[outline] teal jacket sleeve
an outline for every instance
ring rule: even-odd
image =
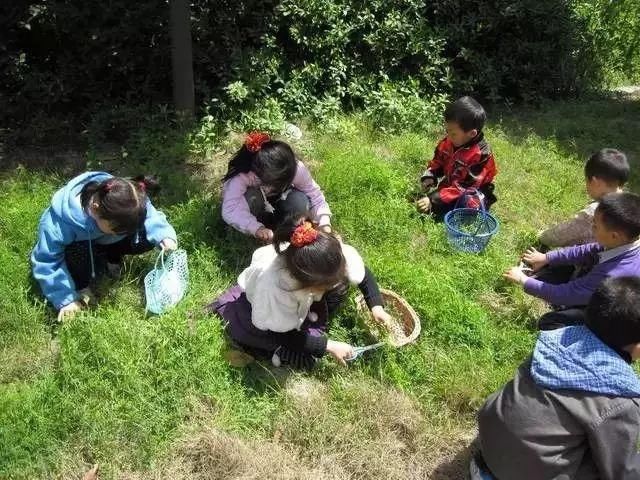
[[[168,222],[164,213],[155,209],[151,202],[147,199],[146,210],[146,216],[144,224],[148,241],[156,245],[157,245],[163,240],[167,238],[171,239],[177,242],[177,236],[175,230]]]
[[[48,208],[41,218],[38,231],[38,239],[31,255],[32,270],[34,277],[39,284],[45,297],[57,310],[79,298],[75,284],[67,268],[64,258],[65,247],[74,241],[74,234],[69,229],[65,229],[57,215]]]

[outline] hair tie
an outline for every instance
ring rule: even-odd
[[[296,227],[291,237],[291,245],[299,248],[311,244],[316,240],[318,236],[318,231],[312,226],[311,222],[305,221],[300,225]]]
[[[105,192],[109,193],[113,188],[114,186],[114,181],[112,180],[110,180],[105,183],[103,189],[104,187]]]
[[[146,192],[146,185],[144,181],[138,181],[137,184],[141,192]]]
[[[262,148],[262,144],[268,141],[270,141],[270,137],[267,133],[254,131],[248,134],[245,140],[245,147],[251,152],[258,152]]]

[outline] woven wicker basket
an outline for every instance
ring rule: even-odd
[[[382,324],[375,319],[369,310],[362,295],[358,295],[355,300],[358,312],[363,315],[367,322],[374,324],[375,328],[370,329],[371,333],[377,337],[380,330],[387,332],[388,340],[391,345],[398,347],[405,345],[414,341],[419,336],[421,329],[420,319],[412,307],[401,297],[395,293],[389,290],[381,289],[381,293],[384,300],[387,305],[392,305],[396,311],[401,312],[402,318],[393,318],[397,323],[393,325]]]

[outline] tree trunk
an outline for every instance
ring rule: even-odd
[[[173,84],[173,94],[176,111],[186,117],[192,117],[195,111],[192,48],[190,17],[190,5],[188,0],[170,0],[170,26]]]

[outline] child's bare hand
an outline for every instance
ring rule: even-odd
[[[344,366],[347,365],[346,361],[354,356],[354,352],[353,347],[349,344],[332,340],[328,340],[326,349],[335,359],[338,363]]]
[[[421,181],[421,185],[424,190],[426,190],[434,186],[435,184],[435,180],[429,176]]]
[[[523,271],[520,267],[513,267],[503,273],[503,277],[508,280],[514,283],[518,283],[524,285],[528,277]]]
[[[170,238],[165,238],[160,242],[160,246],[162,250],[167,251],[172,251],[177,249],[177,242]]]
[[[522,258],[522,260],[531,266],[535,273],[548,264],[547,258],[545,254],[538,251],[534,248],[530,247],[525,253]]]
[[[69,318],[75,315],[79,311],[83,308],[83,303],[79,301],[75,301],[71,303],[64,306],[59,310],[57,318],[58,322],[62,322],[65,318]]]
[[[429,198],[430,197],[425,196],[417,201],[417,208],[420,212],[424,213],[428,213],[431,209],[431,202]]]
[[[265,227],[261,227],[255,232],[255,237],[259,240],[265,243],[271,242],[273,238],[273,232],[272,230]]]
[[[375,306],[370,310],[374,318],[383,325],[389,325],[393,320],[391,316],[385,311],[383,307],[378,305],[379,306]]]

